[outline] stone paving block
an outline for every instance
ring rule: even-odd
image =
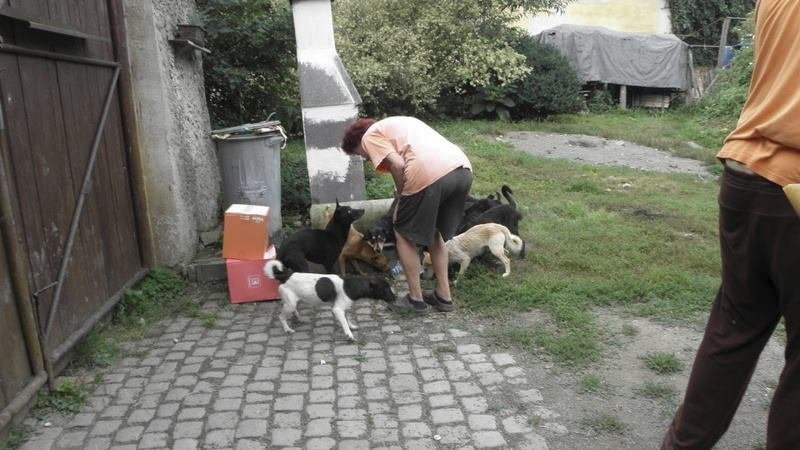
[[[423,391],[427,394],[434,394],[450,392],[451,390],[451,386],[449,381],[434,381],[434,382],[423,383]]]
[[[282,394],[291,394],[306,393],[310,390],[309,383],[283,382],[280,385],[278,392]]]
[[[143,435],[138,444],[138,448],[142,449],[159,448],[165,448],[167,445],[167,440],[168,438],[166,433],[147,433]]]
[[[86,427],[90,426],[94,422],[96,415],[95,413],[79,413],[74,416],[67,426],[67,428]]]
[[[394,362],[390,363],[391,370],[393,374],[412,374],[414,371],[413,365],[409,362],[404,362]]]
[[[205,447],[218,448],[224,448],[229,447],[233,444],[234,440],[234,430],[228,429],[222,430],[214,430],[207,433],[204,440],[205,444]]]
[[[422,418],[422,409],[420,405],[416,404],[417,405],[408,405],[400,406],[397,413],[398,419],[402,421],[411,420],[416,420]]]
[[[256,419],[269,417],[270,409],[270,403],[262,403],[260,404],[246,404],[243,409],[242,414],[242,418],[248,419],[252,418]]]
[[[185,421],[195,419],[200,419],[206,416],[206,410],[203,408],[183,408],[179,413],[177,419],[179,421]]]
[[[204,406],[210,403],[211,399],[211,395],[203,393],[201,394],[191,394],[185,397],[183,403],[186,406]]]
[[[377,387],[373,388],[366,388],[366,400],[381,400],[389,398],[388,390],[384,387]]]
[[[153,419],[155,415],[156,409],[139,409],[134,411],[127,417],[127,422],[131,424],[146,423]]]
[[[303,409],[303,395],[290,395],[288,396],[279,397],[275,399],[274,408],[275,411],[299,411]]]
[[[404,437],[409,438],[414,438],[431,437],[432,433],[430,428],[427,423],[421,422],[411,422],[403,424],[402,429],[402,433]]]
[[[389,378],[389,386],[391,391],[396,392],[415,391],[419,391],[419,382],[416,376],[408,374],[410,375],[395,375]]]
[[[274,383],[266,381],[259,382],[252,382],[247,384],[246,387],[247,392],[274,392]]]
[[[236,439],[236,445],[235,450],[265,450],[268,448],[266,443],[260,441],[249,439]]]
[[[344,396],[338,398],[337,402],[338,408],[354,408],[358,406],[361,402],[361,397],[357,396]]]
[[[333,405],[329,404],[311,404],[306,407],[306,411],[309,418],[313,419],[331,417],[335,417],[336,413],[334,412]]]
[[[332,431],[332,418],[321,418],[319,419],[313,419],[308,422],[305,427],[305,437],[314,437],[327,436],[331,435]]]
[[[385,372],[387,369],[387,364],[386,359],[381,357],[377,358],[370,358],[363,362],[362,362],[360,367],[362,372]]]
[[[523,390],[518,392],[519,398],[526,402],[535,403],[542,402],[543,398],[539,390],[537,389],[531,389],[527,390]]]
[[[458,345],[456,348],[457,353],[462,355],[469,354],[476,354],[481,352],[481,347],[477,344],[466,344],[462,345]]]
[[[126,415],[126,414],[130,406],[124,405],[117,405],[113,406],[110,406],[103,410],[99,417],[103,418],[120,418]]]
[[[460,398],[465,410],[470,413],[476,414],[485,413],[488,409],[488,403],[484,397],[466,397]]]
[[[271,430],[272,440],[272,446],[291,446],[295,444],[301,437],[301,429],[295,429],[277,428]]]
[[[336,422],[336,426],[339,436],[343,438],[356,438],[366,435],[367,427],[366,421],[360,420],[340,420]]]
[[[222,398],[215,401],[212,408],[216,411],[235,411],[239,410],[242,402],[242,398]]]
[[[194,439],[180,439],[175,441],[173,445],[172,450],[194,450],[200,448],[200,444],[198,440]]]
[[[240,416],[235,412],[216,412],[208,415],[207,424],[208,429],[231,429],[235,428]]]
[[[484,430],[497,430],[497,425],[495,416],[486,414],[470,414],[468,417],[468,423],[470,428],[477,431]]]
[[[84,450],[106,450],[112,447],[112,439],[105,437],[98,437],[94,438],[90,438],[83,447]]]
[[[240,399],[244,397],[244,390],[240,387],[229,387],[220,389],[219,394],[219,398],[227,398]]]
[[[122,424],[122,420],[101,420],[96,422],[89,435],[96,436],[103,436],[110,435],[116,433]]]
[[[291,413],[276,413],[273,417],[273,425],[278,428],[297,428],[301,427],[301,414],[297,412],[293,412]]]
[[[460,409],[454,408],[442,408],[440,409],[435,409],[431,410],[431,414],[432,418],[434,424],[439,424],[459,422],[463,422],[464,418],[463,414]]]
[[[172,434],[174,440],[186,438],[196,439],[200,437],[203,431],[203,427],[204,423],[201,421],[189,421],[187,422],[179,422],[176,424]]]
[[[327,389],[325,390],[314,390],[310,391],[309,396],[309,403],[333,403],[337,395],[333,389]]]
[[[174,402],[181,401],[189,395],[191,391],[187,388],[173,388],[168,391],[166,395],[164,400],[168,402]]]
[[[494,362],[499,366],[506,366],[511,365],[516,363],[516,362],[513,356],[507,353],[500,353],[498,354],[492,354],[491,357]]]
[[[173,422],[169,419],[153,419],[147,426],[145,431],[149,433],[164,432],[168,430],[171,426]]]
[[[57,445],[63,448],[82,447],[85,439],[87,435],[87,431],[70,431],[61,435],[57,441]]]
[[[495,431],[480,431],[473,433],[473,443],[476,448],[507,448],[507,442],[499,432]]]
[[[247,438],[249,437],[258,438],[266,435],[268,425],[268,421],[263,419],[247,419],[239,422],[236,433],[236,438]]]
[[[447,425],[449,426],[441,426],[437,428],[435,433],[441,436],[440,444],[462,444],[469,441],[471,437],[470,433],[467,427],[463,425],[457,425],[453,426]]]
[[[371,445],[374,445],[382,443],[390,443],[399,441],[398,431],[397,429],[377,428],[372,430],[371,435]]]
[[[453,395],[449,394],[442,395],[433,395],[428,397],[428,400],[432,408],[435,408],[447,406],[451,406],[455,404],[455,399]]]

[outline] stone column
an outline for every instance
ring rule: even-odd
[[[338,148],[345,127],[358,117],[358,109],[361,99],[339,57],[335,48],[331,4],[330,0],[293,0],[292,5],[296,40],[302,112],[312,204],[327,203],[342,201],[363,200],[365,196],[365,183],[361,158],[347,156]]]

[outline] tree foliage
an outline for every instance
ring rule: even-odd
[[[301,125],[299,121],[299,93],[296,69],[295,42],[290,2],[285,0],[197,0],[198,12],[195,20],[206,28],[208,35],[207,44],[213,54],[204,56],[204,66],[207,95],[212,122],[215,127],[228,126],[264,120],[274,111],[287,129],[296,131]]]
[[[510,45],[510,26],[526,12],[564,7],[566,0],[501,0],[467,1],[446,0],[435,2],[424,0],[337,0],[334,5],[338,49],[364,101],[363,109],[371,116],[396,113],[413,114],[441,112],[439,101],[443,93],[461,93],[511,84],[521,79],[530,72],[524,57]]]
[[[677,35],[690,44],[696,44],[719,45],[720,37],[722,26],[722,20],[726,17],[743,17],[755,8],[755,0],[669,0],[672,28],[673,33]],[[695,63],[705,65],[714,65],[716,61],[717,48],[709,49],[695,49]],[[738,39],[734,35],[734,40]]]

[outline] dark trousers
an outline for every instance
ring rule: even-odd
[[[780,187],[758,176],[739,173],[726,168],[721,180],[719,226],[722,266],[722,283],[711,310],[704,337],[696,355],[683,404],[678,410],[662,444],[662,449],[711,449],[727,429],[744,394],[760,354],[780,319],[784,317],[788,336],[785,354],[786,363],[771,403],[767,431],[767,449],[800,449],[800,221]]]

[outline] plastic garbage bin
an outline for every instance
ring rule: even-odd
[[[211,131],[212,137],[216,141],[218,157],[220,163],[223,186],[224,210],[234,203],[266,206],[270,207],[270,239],[275,242],[280,242],[282,237],[281,192],[281,175],[280,152],[286,145],[287,137],[279,121],[268,121]]]

